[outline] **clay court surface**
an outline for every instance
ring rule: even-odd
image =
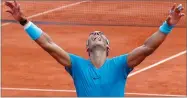
[[[33,41],[28,36],[20,25],[13,23],[2,23],[2,96],[76,96],[74,85],[70,75],[65,71],[63,66],[59,64],[48,54],[43,50]],[[139,1],[133,2],[128,0],[124,2],[124,6],[119,6],[120,2],[112,2],[102,1],[98,2],[84,1],[39,1],[35,2],[31,1],[19,1],[24,12],[27,17],[30,17],[30,20],[41,21],[51,21],[55,22],[64,21],[70,22],[75,21],[78,23],[86,23],[86,20],[93,21],[92,23],[104,24],[109,20],[116,24],[115,19],[115,14],[131,14],[127,17],[118,17],[118,23],[127,21],[126,24],[135,23],[150,25],[147,21],[152,21],[159,22],[164,20],[172,3],[156,1],[152,2],[147,2],[142,0],[146,6],[140,5],[138,6]],[[163,44],[156,50],[154,54],[149,57],[137,67],[134,70],[128,77],[126,89],[126,96],[186,96],[186,27],[176,27]],[[48,33],[55,42],[61,47],[68,52],[79,55],[83,57],[88,58],[85,45],[86,44],[86,40],[90,32],[97,30],[103,31],[110,40],[110,44],[111,49],[109,57],[117,56],[121,54],[129,52],[140,45],[153,33],[158,30],[158,27],[151,26],[97,26],[75,25],[52,25],[38,24],[44,31]],[[4,13],[7,8],[2,4],[2,19],[13,19],[8,13]],[[108,15],[100,14],[96,17],[92,17],[93,14],[102,13],[97,9],[102,8],[98,5],[103,5],[102,11],[108,11]],[[166,7],[152,7],[151,3],[157,3],[158,5],[166,3]],[[185,24],[186,19],[184,16],[179,25],[187,26]],[[186,8],[185,1],[180,0],[175,3],[182,3]],[[156,18],[152,19],[151,17],[159,17],[159,14],[166,15],[165,17]],[[151,16],[151,11],[155,11],[157,16]],[[107,21],[103,23],[96,21],[100,19]],[[133,8],[129,8],[131,4],[134,4]],[[153,65],[154,63],[155,67],[149,68],[148,67]],[[143,67],[148,69],[142,71]],[[57,10],[53,9],[60,7],[62,7]],[[89,7],[89,11],[84,9]],[[166,14],[162,14],[164,11]],[[147,19],[145,22],[144,18]],[[136,72],[139,73],[132,74]],[[162,10],[155,10],[160,9]]]

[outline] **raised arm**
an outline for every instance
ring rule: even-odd
[[[129,67],[132,68],[136,66],[142,62],[145,58],[153,53],[163,42],[166,38],[169,33],[170,33],[172,29],[178,22],[183,15],[184,17],[184,13],[181,13],[182,9],[183,11],[182,5],[179,5],[176,9],[176,4],[174,4],[167,19],[163,24],[164,25],[160,26],[159,30],[156,32],[150,37],[145,41],[143,45],[135,49],[131,52],[129,53],[127,61]]]
[[[31,38],[40,46],[54,58],[61,64],[65,66],[70,67],[71,65],[70,57],[69,56],[67,52],[66,52],[52,41],[50,37],[34,24],[30,21],[27,20],[26,17],[25,18],[22,12],[21,12],[19,4],[14,0],[14,2],[8,2],[10,1],[5,2],[5,5],[9,7],[11,9],[6,11],[7,12],[8,12],[13,16],[15,20],[19,22],[22,26],[24,26],[25,31],[26,31]]]

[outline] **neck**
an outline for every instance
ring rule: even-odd
[[[103,65],[107,57],[106,55],[106,51],[100,48],[96,48],[92,49],[92,51],[90,53],[90,57],[91,61],[95,67],[99,68],[100,67]]]

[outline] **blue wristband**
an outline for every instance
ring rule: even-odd
[[[39,38],[43,32],[43,31],[34,24],[33,23],[29,21],[24,27],[25,30],[32,39],[35,40]]]
[[[174,25],[171,26],[169,25],[168,24],[166,21],[160,26],[159,30],[163,33],[165,34],[169,34],[172,30],[174,27]]]

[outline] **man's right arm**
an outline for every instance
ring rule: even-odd
[[[71,63],[70,58],[67,52],[65,51],[53,42],[51,38],[49,37],[51,36],[49,36],[38,27],[34,24],[26,19],[22,20],[22,21],[26,21],[26,24],[23,23],[22,25],[24,25],[24,28],[25,30],[32,39],[41,47],[47,52],[61,64],[64,66],[69,67],[70,67]],[[19,22],[21,23],[21,21]]]
[[[65,51],[53,42],[51,38],[45,33],[43,32],[41,36],[36,40],[34,41],[39,45],[47,52],[61,64],[65,66],[70,67],[71,63],[70,58],[67,52]]]
[[[44,32],[34,24],[26,19],[24,15],[23,14],[20,9],[20,5],[16,2],[16,0],[13,1],[15,2],[6,1],[5,4],[7,6],[11,9],[6,11],[7,12],[8,12],[12,15],[15,20],[19,22],[22,26],[24,26],[25,31],[26,31],[31,38],[46,51],[61,64],[67,67],[70,67],[71,65],[70,57],[68,53],[66,52],[52,41],[50,37]]]

